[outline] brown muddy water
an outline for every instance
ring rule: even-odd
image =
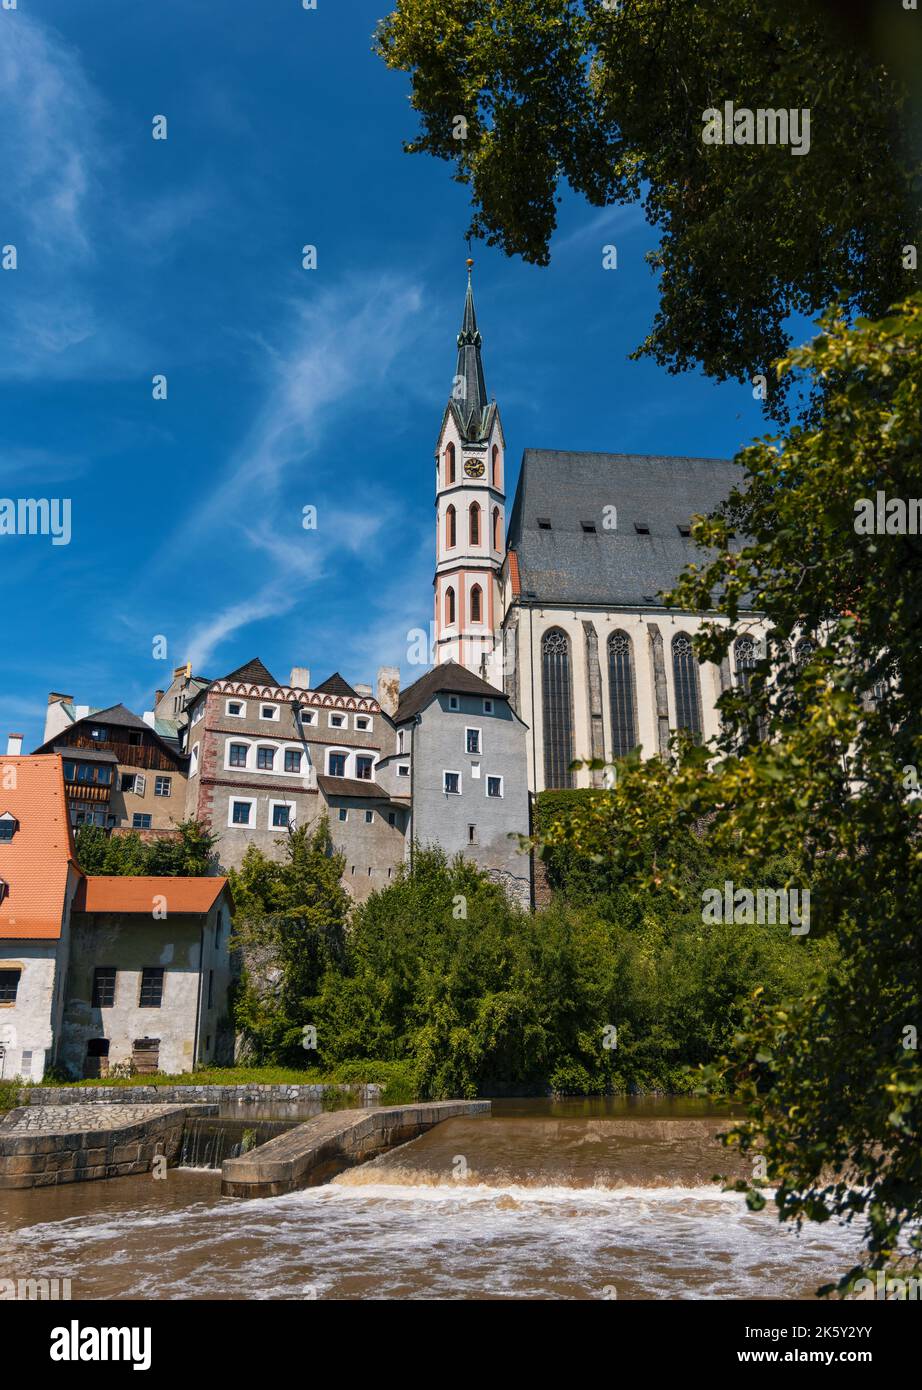
[[[722,1192],[712,1176],[734,1171],[729,1155],[713,1138],[728,1120],[692,1101],[617,1100],[495,1101],[492,1116],[450,1120],[414,1141],[319,1188],[250,1202],[221,1197],[218,1169],[177,1168],[159,1180],[146,1176],[0,1194],[0,1279],[70,1279],[74,1299],[670,1299],[807,1298],[853,1264],[860,1248],[857,1232],[832,1225],[796,1231],[779,1225],[772,1206],[753,1214],[739,1195]]]

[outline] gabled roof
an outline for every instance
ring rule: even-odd
[[[316,693],[356,696],[357,692],[353,689],[338,672],[335,672],[321,684],[314,687]]]
[[[53,736],[35,750],[35,754],[64,751],[60,740],[74,738],[83,725],[94,724],[113,729],[127,728],[146,732],[175,758],[182,758],[176,743],[162,736],[145,721],[141,719],[121,703],[87,715]],[[78,749],[67,743],[68,755],[86,758],[90,750]]]
[[[509,697],[455,661],[447,661],[435,667],[401,692],[393,722],[397,724],[409,719],[428,705],[438,692],[465,694],[507,701]]]
[[[212,876],[185,877],[143,876],[87,876],[79,883],[74,902],[74,911],[90,913],[112,913],[152,915],[161,898],[165,899],[166,912],[171,916],[178,914],[206,914],[227,886],[228,878]]]
[[[97,723],[145,730],[149,730],[150,726],[121,703],[119,703],[107,708],[96,710],[91,714],[83,717]]]
[[[684,533],[693,515],[710,513],[744,478],[742,467],[724,459],[572,452],[526,449],[509,524],[507,550],[515,552],[519,586],[523,599],[576,605],[589,604],[648,608],[662,606],[661,592],[671,589],[685,565],[703,554]]]
[[[278,683],[259,658],[253,658],[221,679],[228,681],[278,687]]]
[[[47,755],[4,756],[4,768],[15,768],[15,786],[2,790],[2,810],[19,821],[12,840],[0,842],[0,878],[8,885],[0,903],[0,939],[31,939],[54,940],[60,938],[71,865],[76,872],[73,841],[65,793],[61,756]]]

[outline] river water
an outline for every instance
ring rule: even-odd
[[[70,1279],[74,1299],[505,1299],[668,1299],[805,1298],[854,1264],[861,1247],[855,1231],[830,1224],[797,1232],[779,1224],[772,1208],[752,1214],[740,1195],[722,1192],[712,1176],[733,1171],[730,1158],[713,1137],[728,1121],[690,1101],[496,1101],[493,1116],[448,1121],[401,1148],[341,1175],[328,1185],[280,1197],[247,1201],[221,1197],[219,1171],[178,1167],[159,1180],[146,1176],[0,1194],[0,1279]]]

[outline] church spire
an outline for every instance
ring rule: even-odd
[[[488,404],[481,355],[482,340],[477,325],[473,296],[471,274],[474,262],[467,258],[468,279],[461,330],[457,337],[458,353],[453,396],[463,423],[463,433],[465,438],[473,441],[481,438]]]

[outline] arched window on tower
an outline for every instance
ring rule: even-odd
[[[691,640],[686,633],[677,633],[672,642],[673,670],[676,707],[676,727],[692,734],[696,742],[700,740],[702,729],[702,718],[698,667]]]
[[[446,627],[454,624],[455,620],[455,592],[453,587],[449,586],[446,590],[444,603],[445,621]]]
[[[471,546],[476,546],[480,544],[480,516],[481,510],[478,502],[471,502],[469,509],[469,538]]]
[[[501,486],[500,479],[500,468],[499,457],[500,453],[498,445],[494,445],[492,451],[492,486],[498,490]]]
[[[613,757],[625,757],[637,744],[635,680],[634,676],[631,640],[624,631],[615,631],[608,638],[608,661]]]
[[[455,481],[455,445],[450,441],[445,450],[445,486],[453,485]]]
[[[453,548],[456,544],[456,513],[453,505],[449,505],[446,511],[445,518],[445,540],[446,548]]]
[[[478,585],[474,585],[470,594],[470,617],[472,623],[480,623],[483,621],[482,612],[482,588]]]
[[[573,788],[575,776],[569,769],[573,759],[573,713],[570,644],[568,637],[562,630],[555,628],[545,634],[542,641],[542,693],[545,787],[550,788]]]
[[[499,551],[502,547],[500,512],[498,507],[494,507],[492,515],[492,531],[493,537],[492,544],[494,550]]]

